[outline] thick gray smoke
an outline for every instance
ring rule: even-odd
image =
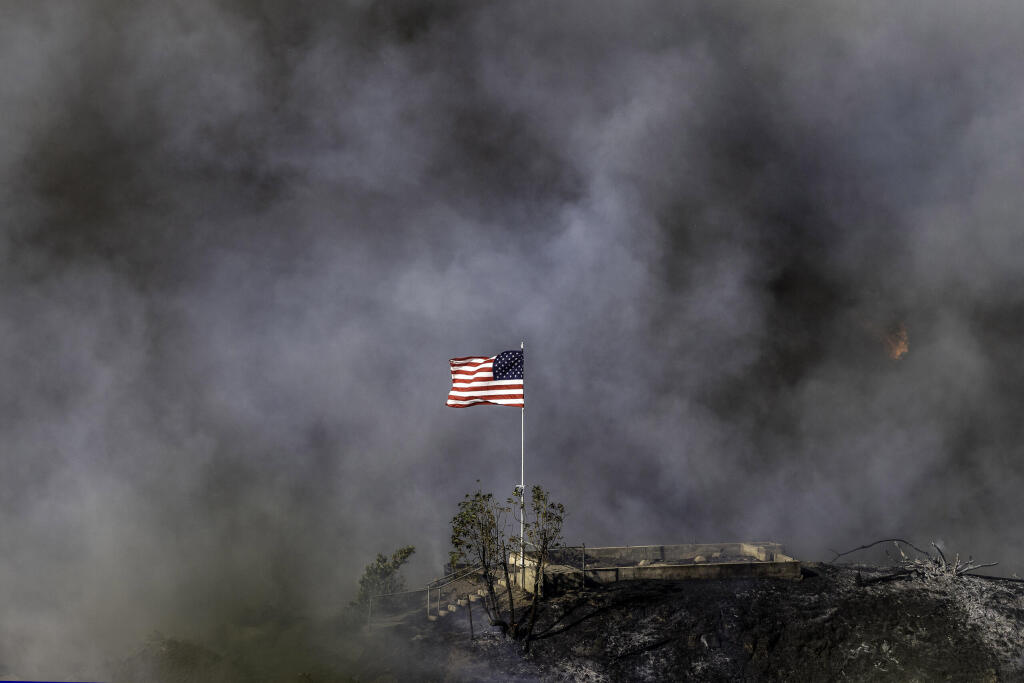
[[[415,579],[440,570],[455,502],[477,484],[504,496],[519,479],[519,411],[499,408],[446,409],[449,356],[498,353],[527,340],[526,479],[546,486],[568,509],[567,541],[606,544],[773,539],[808,559],[895,534],[1001,562],[1006,573],[1024,568],[1022,425],[1024,302],[1024,156],[1019,141],[1024,125],[1024,12],[1019,3],[541,2],[424,4],[401,2],[7,3],[0,5],[0,354],[4,380],[0,395],[0,671],[53,675],[91,669],[153,630],[202,636],[257,605],[272,603],[330,612],[346,604],[359,571],[378,551],[416,544]],[[910,351],[893,361],[884,341],[903,325]]]

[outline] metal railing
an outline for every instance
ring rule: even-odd
[[[371,625],[374,615],[374,601],[379,605],[387,600],[424,593],[426,597],[426,613],[429,618],[431,611],[431,600],[436,590],[435,614],[439,614],[443,589],[478,572],[480,568],[478,564],[465,567],[429,582],[422,588],[370,596],[368,603],[367,623]]]
[[[480,570],[480,564],[470,566],[429,583],[426,588],[427,594],[426,608],[428,618],[430,614],[430,596],[432,590],[437,590],[437,597],[435,614],[440,614],[441,593],[444,588],[464,579]]]

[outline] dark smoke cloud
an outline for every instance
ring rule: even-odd
[[[0,399],[0,595],[0,672],[87,672],[152,629],[202,635],[262,602],[330,612],[345,604],[360,568],[375,554],[409,542],[418,546],[416,579],[440,568],[454,504],[477,481],[503,495],[518,480],[518,413],[496,408],[446,410],[447,358],[528,345],[527,480],[544,484],[569,507],[568,541],[607,544],[772,538],[810,559],[889,535],[942,540],[951,548],[1021,570],[1024,536],[1016,517],[1021,486],[1022,195],[1024,100],[1019,56],[1024,14],[1015,3],[902,5],[850,3],[419,3],[5,3],[0,10],[0,199],[0,354],[5,370]],[[909,329],[909,354],[889,360],[883,335],[900,322]]]

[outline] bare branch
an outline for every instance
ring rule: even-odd
[[[947,562],[944,554],[937,544],[934,541],[930,544],[937,550],[938,554],[941,559],[941,564],[942,568],[946,568]]]
[[[886,542],[892,542],[900,553],[902,570],[892,575],[869,580],[860,581],[861,585],[865,585],[917,575],[923,578],[954,577],[962,576],[979,568],[997,566],[997,562],[992,563],[976,564],[970,555],[966,561],[962,561],[958,552],[954,557],[953,562],[949,562],[942,550],[934,541],[930,543],[938,555],[933,555],[902,539],[884,539],[870,544],[863,545],[844,553],[835,553],[834,562],[839,558],[857,551],[867,549]],[[905,544],[919,553],[925,559],[917,558],[911,559],[902,551],[901,543]],[[887,557],[893,558],[886,552]]]
[[[899,543],[894,541],[893,543],[900,555],[902,564],[908,562],[908,558],[903,551]]]
[[[904,539],[894,538],[887,539],[883,539],[869,544],[863,545],[848,551],[841,553],[836,553],[830,562],[834,562],[841,557],[851,554],[860,550],[868,549],[882,543],[895,542],[900,542],[912,548],[919,553],[928,557],[930,557],[929,553],[923,551]]]

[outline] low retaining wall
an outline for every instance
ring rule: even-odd
[[[719,543],[587,548],[560,548],[552,554],[552,563],[545,567],[541,590],[558,592],[588,584],[604,584],[630,580],[673,580],[749,578],[770,578],[796,580],[801,577],[800,562],[785,554],[779,543]],[[520,558],[516,554],[510,558],[517,569],[514,582],[532,593],[537,563],[527,554],[524,568],[520,568]],[[586,561],[586,569],[583,565],[584,552]]]

